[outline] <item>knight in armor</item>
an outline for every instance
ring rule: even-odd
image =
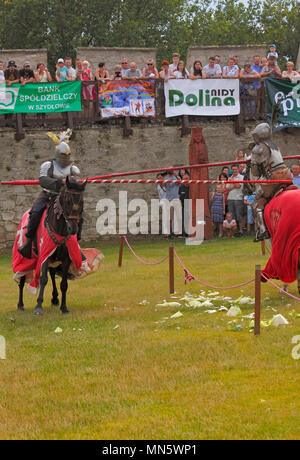
[[[34,239],[43,214],[50,200],[59,194],[65,184],[67,176],[79,176],[80,172],[79,168],[73,164],[73,160],[71,154],[71,150],[68,142],[71,135],[72,131],[68,129],[57,137],[52,133],[48,133],[49,137],[51,137],[57,145],[55,150],[56,152],[55,159],[43,163],[40,168],[40,175],[39,179],[42,190],[32,207],[29,214],[29,220],[26,234],[27,240],[18,250],[25,258],[31,259],[32,245]],[[77,236],[78,240],[80,240],[82,223],[82,220],[79,225],[79,230]]]
[[[284,164],[281,152],[276,144],[271,138],[271,127],[266,123],[258,124],[252,133],[255,143],[251,151],[250,162],[250,180],[292,180],[292,175],[288,167]],[[282,191],[289,187],[290,184],[274,183],[272,184],[255,184],[255,199],[252,205],[253,213],[258,225],[256,237],[254,241],[260,241],[264,239],[269,239],[270,235],[264,221],[264,210],[265,206],[271,199]]]

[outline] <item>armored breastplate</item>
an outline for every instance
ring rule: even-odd
[[[61,167],[55,160],[52,160],[52,162],[51,166],[48,171],[48,176],[55,179],[62,179],[67,177],[67,176],[72,174],[72,165],[69,165],[65,167]]]
[[[278,147],[273,141],[269,140],[268,141],[264,141],[264,143],[270,150],[269,168],[271,171],[285,166],[283,160],[282,155]]]

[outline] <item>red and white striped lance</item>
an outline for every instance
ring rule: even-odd
[[[117,177],[137,175],[154,173],[165,172],[170,172],[175,170],[186,169],[186,170],[193,169],[201,168],[218,167],[229,165],[238,164],[244,164],[249,162],[251,160],[236,160],[232,161],[213,163],[203,163],[195,165],[190,165],[180,166],[169,168],[171,167],[164,168],[144,170],[127,172],[115,173],[98,176],[91,177],[86,179],[82,179],[81,181],[87,180],[88,183],[103,183],[96,180],[111,179]],[[39,180],[13,180],[9,181],[1,181],[1,185],[14,185],[18,186],[23,185],[39,185]],[[283,159],[285,160],[296,159],[300,160],[300,155],[284,156]]]
[[[91,181],[91,183],[116,184],[166,184],[170,183],[185,184],[232,184],[259,183],[263,184],[276,183],[290,184],[294,183],[290,180],[255,180],[257,181],[251,180],[235,180],[237,181],[231,180],[226,181],[214,180],[200,180],[192,179],[186,180],[180,179],[176,180],[168,179],[170,180],[148,179],[96,179]]]

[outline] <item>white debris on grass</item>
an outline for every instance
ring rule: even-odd
[[[198,300],[190,300],[185,302],[185,305],[188,306],[195,308],[200,307],[202,306],[202,302],[201,302]]]
[[[251,319],[255,318],[254,317],[254,312],[251,313],[247,315],[243,315],[242,318]]]
[[[276,315],[271,319],[270,324],[275,327],[278,327],[280,325],[287,325],[289,324],[286,318],[280,314],[279,314],[277,315]]]
[[[113,329],[114,330],[119,328],[121,326],[117,324],[117,325],[114,326]]]
[[[234,306],[230,307],[230,308],[226,314],[226,316],[233,317],[234,317],[238,316],[242,314],[241,309],[237,306]]]
[[[139,305],[146,305],[150,303],[148,300],[145,299],[140,302],[139,301]]]
[[[159,304],[156,304],[156,306],[169,307],[179,307],[182,305],[178,302],[168,302],[165,300],[164,299],[163,303]]]
[[[57,333],[61,333],[64,331],[59,327],[57,327],[54,332],[54,333],[59,334]]]
[[[173,319],[174,318],[178,318],[183,316],[183,314],[179,311],[176,312],[176,313],[169,317]]]
[[[202,305],[204,307],[212,307],[214,306],[212,302],[209,300],[207,300],[203,302]]]
[[[238,303],[239,305],[254,304],[255,302],[254,298],[244,296],[240,296],[239,298],[235,300],[235,303]]]

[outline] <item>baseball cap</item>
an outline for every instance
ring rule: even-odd
[[[64,59],[60,58],[59,58],[57,62],[60,63],[64,63]]]
[[[275,44],[271,44],[270,47],[274,47],[276,49],[277,48]]]
[[[14,60],[10,60],[8,63],[8,67],[12,66],[16,67],[16,65]]]
[[[169,64],[168,60],[163,60],[162,63],[162,65],[169,65]]]
[[[27,62],[24,62],[24,67],[29,66],[30,66],[30,62],[29,61],[25,61]]]

